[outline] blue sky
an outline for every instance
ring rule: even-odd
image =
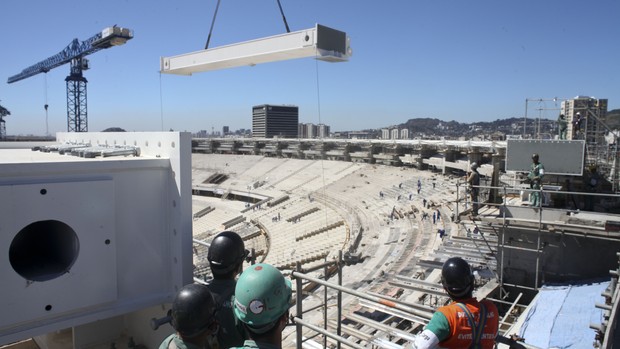
[[[159,74],[160,58],[204,49],[217,0],[177,0],[171,1],[1,0],[2,21],[0,79],[0,104],[12,112],[6,119],[7,134],[45,134],[47,121],[43,104],[48,103],[48,129],[51,134],[67,130],[65,77],[69,74],[69,65],[8,85],[5,80],[31,65],[59,52],[75,38],[82,40],[113,24],[133,29],[135,37],[125,45],[104,50],[89,56],[91,69],[84,74],[88,81],[88,125],[90,131],[100,131],[109,127],[120,127],[130,131],[156,131],[172,129],[180,131],[221,130],[225,124],[232,129],[251,128],[251,106],[261,104],[292,104],[300,107],[300,122],[326,123],[335,131],[385,127],[401,123],[411,118],[427,117],[464,122],[487,121],[525,115],[525,99],[570,98],[583,95],[609,99],[609,110],[620,108],[620,0],[583,1],[564,0],[478,1],[403,0],[385,1],[345,0],[281,0],[291,31],[311,28],[317,23],[344,31],[350,36],[354,54],[348,63],[318,62],[309,58],[182,76]],[[222,0],[209,47],[215,47],[284,33],[285,29],[276,0]],[[546,101],[529,104],[528,115],[555,119],[559,103]]]

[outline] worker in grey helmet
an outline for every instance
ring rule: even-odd
[[[478,172],[478,165],[475,161],[470,165],[471,171],[467,178],[468,187],[472,206],[472,215],[477,217],[479,206],[479,197],[478,199],[480,180],[480,176]]]
[[[172,326],[177,332],[169,336],[160,344],[159,349],[202,349],[206,348],[211,349],[219,348],[216,337],[219,328],[219,324],[216,317],[217,310],[217,306],[211,293],[206,286],[198,284],[188,284],[181,289],[175,296],[170,314]]]
[[[567,127],[568,123],[564,114],[560,114],[557,121],[558,125],[558,129],[559,137],[560,140],[566,140],[567,138]]]
[[[242,239],[237,233],[229,231],[223,231],[215,236],[210,245],[207,257],[214,278],[207,285],[220,309],[218,313],[218,319],[221,327],[218,333],[218,342],[222,348],[228,348],[237,346],[241,346],[248,337],[247,333],[241,324],[234,317],[232,304],[236,283],[236,278],[242,271],[244,261],[248,254]]]
[[[268,264],[255,264],[242,273],[237,283],[234,302],[234,313],[236,318],[243,323],[249,334],[250,339],[245,341],[242,348],[263,349],[273,349],[282,348],[282,332],[287,324],[288,320],[292,294],[291,283],[277,268]]]

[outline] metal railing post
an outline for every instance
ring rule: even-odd
[[[342,312],[342,293],[339,289],[337,292],[337,334],[340,338],[341,334],[341,330],[342,322],[341,324]],[[337,268],[338,272],[338,285],[342,287],[342,279],[343,259],[343,255],[342,250],[339,251]],[[341,344],[338,340],[337,345],[337,349],[341,349]]]
[[[328,313],[327,315],[328,306],[327,301],[328,303],[328,287],[324,285],[324,297],[323,302],[324,300],[323,309],[323,318],[324,324],[323,328],[327,331],[327,323]],[[323,269],[324,271],[325,280],[327,281],[328,279],[328,268],[326,264]],[[327,349],[327,336],[323,335],[323,347]]]
[[[459,212],[459,182],[457,182],[456,185],[456,206],[455,210],[456,214],[456,219],[458,222]]]
[[[303,308],[302,303],[303,299],[302,284],[302,279],[297,276],[296,280],[296,317],[301,319],[303,316]],[[302,349],[302,326],[300,323],[296,323],[296,349]],[[300,273],[301,271],[301,263],[296,261],[296,271]]]

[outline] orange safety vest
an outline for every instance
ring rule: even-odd
[[[495,343],[495,339],[498,333],[499,319],[497,308],[491,301],[485,300],[478,302],[475,298],[471,298],[462,303],[454,302],[438,309],[448,320],[450,327],[450,337],[439,343],[442,348],[476,348],[489,349],[494,348]]]

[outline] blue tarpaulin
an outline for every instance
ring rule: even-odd
[[[542,286],[527,314],[519,335],[524,338],[526,343],[541,348],[591,348],[594,341],[595,331],[589,328],[590,323],[597,324],[602,323],[603,311],[595,307],[595,303],[604,303],[604,299],[601,295],[609,285],[609,281],[585,284],[553,286]]]

